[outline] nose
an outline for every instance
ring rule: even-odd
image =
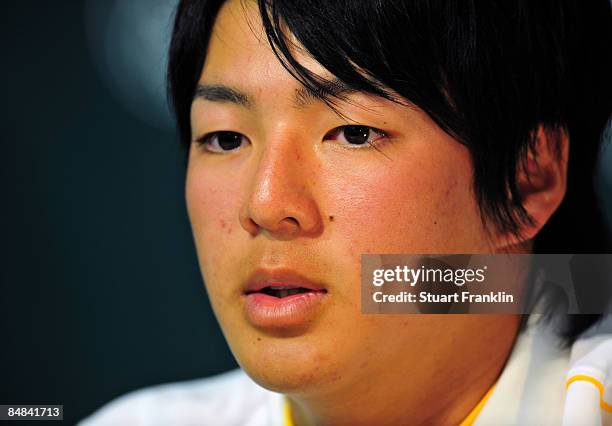
[[[265,144],[257,159],[254,159],[253,178],[246,198],[241,207],[240,216],[241,226],[253,236],[264,233],[275,239],[287,240],[302,236],[313,237],[322,231],[323,222],[319,206],[315,198],[316,172],[316,154],[304,148],[296,141],[285,137]]]

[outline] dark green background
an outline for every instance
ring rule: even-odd
[[[2,102],[0,168],[2,195],[0,201],[1,238],[0,287],[0,404],[64,404],[65,420],[71,425],[114,397],[134,389],[158,383],[202,377],[233,368],[235,364],[214,319],[200,277],[183,198],[184,160],[173,132],[149,127],[125,110],[109,92],[91,63],[83,22],[83,5],[78,1],[22,1],[2,4],[0,23]]]

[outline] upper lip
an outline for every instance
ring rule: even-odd
[[[251,273],[245,283],[243,290],[245,294],[259,291],[267,287],[273,286],[275,287],[298,288],[300,287],[312,290],[322,290],[327,291],[324,285],[318,282],[313,281],[298,273],[287,269],[257,269]]]

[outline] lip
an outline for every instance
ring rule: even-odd
[[[286,269],[269,270],[265,269],[258,269],[252,273],[246,281],[243,288],[244,308],[247,320],[258,329],[277,330],[300,328],[312,322],[320,312],[330,295],[323,284],[309,279],[299,273]],[[310,291],[299,293],[280,298],[259,291],[270,286],[289,289],[302,287]]]

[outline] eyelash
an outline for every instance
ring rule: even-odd
[[[207,147],[206,151],[213,153],[226,153],[234,151],[240,148],[244,140],[249,141],[247,137],[237,132],[229,131],[218,131],[206,134],[196,139],[196,141],[199,145]],[[337,140],[338,137],[348,130],[359,133],[361,131],[363,136],[365,135],[364,131],[367,130],[367,137],[372,133],[379,135],[373,139],[368,138],[364,143],[356,144],[352,144],[348,141],[343,145],[350,145],[356,147],[360,147],[367,144],[374,148],[377,142],[388,138],[387,133],[380,129],[374,127],[362,125],[345,125],[334,128],[324,136],[323,140],[327,141],[332,140]],[[211,149],[212,143],[221,135],[230,136],[239,136],[242,138],[241,143],[238,147],[227,150],[220,148]],[[352,149],[364,149],[362,148],[349,148]]]
[[[196,139],[196,142],[201,146],[205,146],[207,151],[213,153],[225,153],[234,151],[238,149],[239,147],[228,150],[224,150],[219,148],[211,149],[212,144],[215,139],[222,135],[230,135],[234,136],[235,135],[240,136],[242,140],[246,139],[248,142],[248,138],[238,132],[228,131],[219,131],[206,134]]]
[[[367,130],[368,134],[373,133],[378,135],[373,139],[368,138],[364,143],[360,144],[352,144],[347,141],[349,143],[347,145],[358,147],[362,146],[367,144],[373,147],[376,143],[380,141],[388,138],[387,133],[380,129],[374,127],[362,125],[345,125],[336,128],[332,130],[325,135],[324,140],[338,140],[334,138],[336,138],[343,132],[345,132],[350,129],[352,132],[360,130],[362,131]],[[353,149],[364,149],[362,148],[350,148]]]

